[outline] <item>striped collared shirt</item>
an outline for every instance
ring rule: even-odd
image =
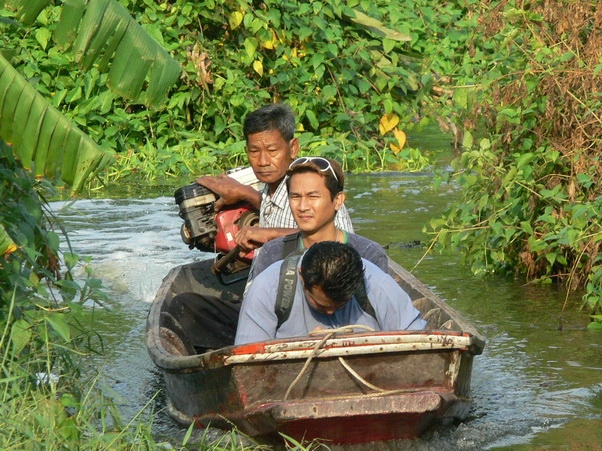
[[[273,195],[269,197],[269,188],[267,184],[261,192],[262,198],[260,209],[259,227],[274,228],[298,228],[289,205],[288,193],[284,178]],[[344,203],[336,214],[335,221],[336,227],[351,233],[355,232],[347,210]]]

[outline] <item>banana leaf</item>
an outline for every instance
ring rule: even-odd
[[[5,0],[8,6],[17,11],[17,17],[24,25],[31,25],[45,7],[53,1],[51,0]]]
[[[45,176],[52,179],[59,179],[71,186],[74,192],[79,191],[87,179],[108,165],[112,159],[111,153],[100,148],[72,122],[55,108],[28,83],[26,79],[19,74],[1,54],[0,57],[0,137],[13,146],[13,151],[24,167],[39,176]]]
[[[64,49],[72,48],[74,59],[83,70],[88,70],[95,63],[101,72],[109,72],[108,84],[111,89],[122,96],[133,101],[140,101],[152,108],[159,108],[165,103],[169,89],[179,78],[181,71],[179,63],[132,18],[126,8],[114,0],[65,0],[62,6],[61,15],[55,31],[55,41],[58,46]],[[30,25],[51,0],[6,0],[9,5],[17,10],[17,17],[25,24]]]

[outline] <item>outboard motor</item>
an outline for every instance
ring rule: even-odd
[[[196,183],[192,183],[178,189],[175,193],[175,200],[179,207],[179,215],[184,221],[181,228],[181,238],[191,249],[196,248],[205,252],[214,252],[218,253],[213,269],[214,273],[232,273],[241,271],[250,265],[255,252],[242,255],[234,240],[236,233],[245,226],[256,226],[260,220],[257,210],[247,204],[239,204],[230,206],[216,214],[214,210],[214,205],[218,196],[207,188]],[[227,175],[246,185],[249,185],[258,190],[262,189],[263,183],[259,182],[251,168],[237,168],[228,171]]]
[[[217,229],[213,207],[217,197],[213,192],[201,185],[194,183],[180,188],[175,192],[175,200],[179,207],[179,215],[184,221],[180,231],[182,240],[188,245],[190,249],[196,248],[202,251],[209,252],[214,252],[214,246]]]

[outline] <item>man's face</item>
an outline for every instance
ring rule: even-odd
[[[304,291],[305,295],[310,307],[322,314],[331,315],[338,309],[343,307],[346,303],[338,305],[333,302],[324,292],[321,287],[315,285],[312,289],[308,289],[304,287]]]
[[[322,176],[312,172],[293,174],[290,179],[289,186],[289,202],[291,210],[300,230],[307,234],[313,234],[334,225],[334,219],[337,211],[344,201],[344,193],[338,193],[333,200]]]
[[[248,135],[246,148],[249,162],[252,167],[257,178],[261,181],[271,186],[280,182],[284,177],[291,163],[296,157],[298,150],[298,141],[296,137],[290,141],[286,141],[278,130],[269,130]]]

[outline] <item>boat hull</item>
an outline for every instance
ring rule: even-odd
[[[149,354],[163,373],[172,416],[184,425],[195,421],[198,426],[236,427],[252,436],[284,434],[296,439],[323,439],[338,443],[356,443],[417,437],[435,424],[465,418],[470,408],[470,381],[473,357],[481,352],[484,342],[475,330],[455,311],[392,262],[392,272],[433,327],[424,331],[383,332],[337,335],[325,341],[320,337],[302,337],[225,348],[199,355],[187,355],[177,343],[177,336],[162,323],[161,312],[168,307],[171,297],[179,292],[178,286],[200,290],[220,290],[205,273],[209,266],[201,262],[176,269],[168,275],[151,308],[147,328]],[[454,327],[450,330],[438,328],[443,324]],[[236,296],[235,289],[229,288],[230,295]]]

